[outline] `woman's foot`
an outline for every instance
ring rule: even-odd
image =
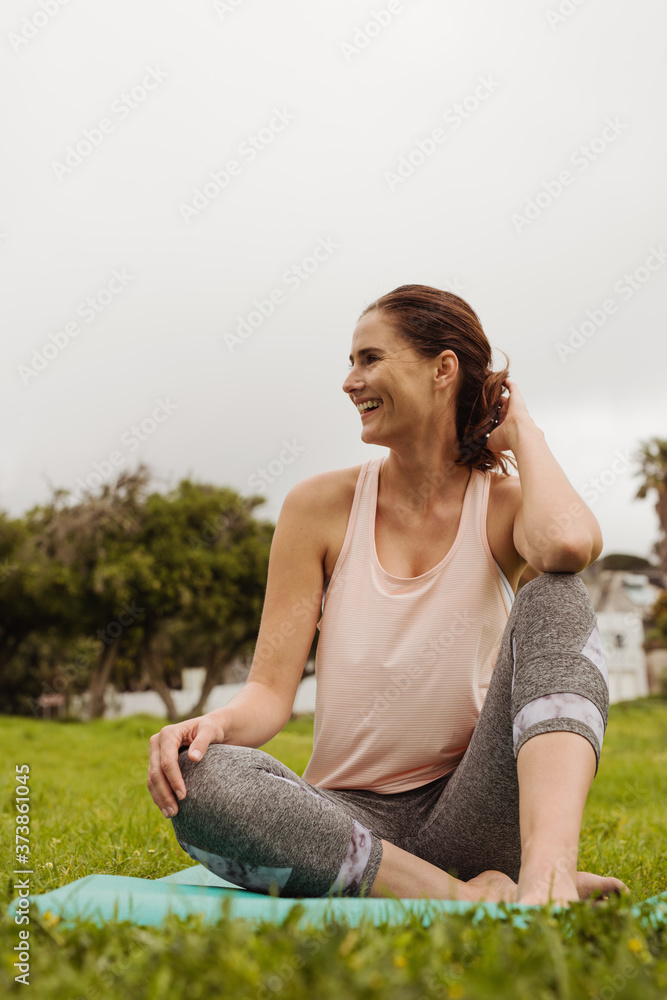
[[[576,882],[578,845],[564,845],[559,842],[543,842],[524,844],[518,883],[517,903],[525,905],[539,905],[552,904],[565,906],[580,899]]]
[[[488,870],[464,883],[465,887],[466,898],[475,902],[514,902],[517,894],[517,886],[510,877],[498,871]]]
[[[588,899],[593,896],[603,900],[614,894],[629,893],[628,887],[620,880],[613,877],[606,877],[586,872],[571,871],[570,865],[562,861],[558,863],[543,863],[539,865],[534,862],[522,863],[518,886],[517,902],[526,905],[536,905],[553,904],[567,907],[570,903]]]
[[[571,873],[555,871],[555,876],[549,885],[543,877],[531,877],[526,871],[520,879],[522,895],[519,899],[519,887],[506,875],[498,871],[488,870],[465,883],[467,899],[477,902],[517,902],[527,905],[541,905],[548,903],[565,906],[574,901],[585,900],[593,896],[603,900],[613,895],[621,895],[630,891],[622,881],[613,877],[607,877],[585,872],[576,872],[573,879]]]
[[[578,901],[579,897],[576,880],[568,873],[553,871],[548,879],[543,872],[524,872],[523,867],[519,880],[516,902],[523,905],[539,905],[552,904],[560,906],[567,906],[572,902]]]
[[[577,872],[575,877],[576,885],[580,900],[588,899],[592,894],[601,899],[607,899],[613,895],[619,895],[626,894],[630,892],[629,888],[619,879],[612,877],[606,877],[586,872]]]

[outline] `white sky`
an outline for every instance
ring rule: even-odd
[[[267,489],[263,515],[275,519],[287,491],[297,481],[322,470],[357,464],[379,450],[361,443],[359,419],[341,390],[356,317],[369,301],[401,283],[418,282],[457,290],[478,312],[492,345],[510,354],[511,374],[575,489],[585,490],[605,534],[605,550],[649,554],[658,530],[652,501],[633,501],[638,484],[630,457],[646,437],[667,437],[665,304],[667,257],[665,90],[667,9],[657,0],[506,0],[391,0],[392,14],[362,50],[351,51],[359,29],[390,1],[282,0],[99,2],[5,0],[0,14],[4,110],[3,203],[0,213],[3,444],[0,466],[0,506],[15,516],[48,499],[51,485],[73,490],[115,451],[120,465],[150,464],[161,490],[187,476],[252,493],[253,473],[270,463],[278,475]],[[224,339],[274,289],[284,294],[271,316],[231,352]],[[437,127],[445,139],[405,181],[386,178]],[[338,244],[298,288],[283,279],[321,241]],[[589,310],[605,322],[563,359],[557,350],[586,319]],[[139,446],[130,428],[151,416],[158,399],[173,410]],[[36,354],[68,325],[79,332],[37,372]],[[245,140],[272,125],[283,128],[252,158]],[[235,159],[239,165],[223,191],[208,176]],[[208,181],[210,197],[198,214],[183,208]],[[93,140],[78,165],[72,157],[88,131]],[[288,466],[278,459],[286,441],[299,453]],[[539,193],[532,223],[519,219]],[[97,316],[80,305],[98,297]],[[637,272],[634,291],[623,276]]]

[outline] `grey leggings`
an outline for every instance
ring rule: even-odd
[[[469,745],[456,771],[413,790],[386,795],[368,790],[330,789],[313,786],[266,752],[251,747],[212,744],[199,763],[190,762],[184,747],[178,758],[188,792],[172,821],[179,844],[194,859],[228,881],[252,891],[285,897],[368,896],[382,860],[382,838],[466,881],[488,869],[500,870],[516,881],[520,866],[519,798],[516,757],[523,744],[532,737],[549,731],[571,731],[589,740],[598,761],[608,716],[608,681],[597,622],[586,590],[578,575],[549,572],[526,584],[518,593],[505,629],[487,694]]]

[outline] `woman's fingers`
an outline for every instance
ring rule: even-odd
[[[223,742],[224,738],[224,731],[211,720],[204,717],[199,723],[189,748],[188,755],[192,761],[196,761],[200,760],[212,742]]]
[[[190,742],[192,722],[163,727],[160,732],[151,737],[149,744],[149,762],[148,789],[156,804],[166,816],[176,815],[178,809],[176,798],[185,798],[186,788],[178,762],[179,749]]]
[[[161,761],[160,734],[155,734],[150,741],[148,776],[147,784],[148,790],[155,803],[165,816],[175,815],[177,808],[176,801],[171,787],[164,774]]]
[[[181,800],[186,797],[187,791],[178,761],[179,752],[183,746],[189,746],[188,756],[195,762],[201,759],[212,741],[222,742],[225,734],[212,719],[204,716],[178,724],[166,726],[158,733],[152,736],[149,742],[149,763],[147,787],[155,803],[167,817],[175,816],[178,811],[177,799]]]

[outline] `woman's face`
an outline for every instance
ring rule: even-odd
[[[361,318],[353,334],[350,361],[350,371],[342,386],[360,413],[363,442],[388,445],[405,435],[408,439],[422,423],[432,423],[434,415],[435,393],[435,376],[439,359],[422,358],[384,318],[380,311],[372,311]]]

